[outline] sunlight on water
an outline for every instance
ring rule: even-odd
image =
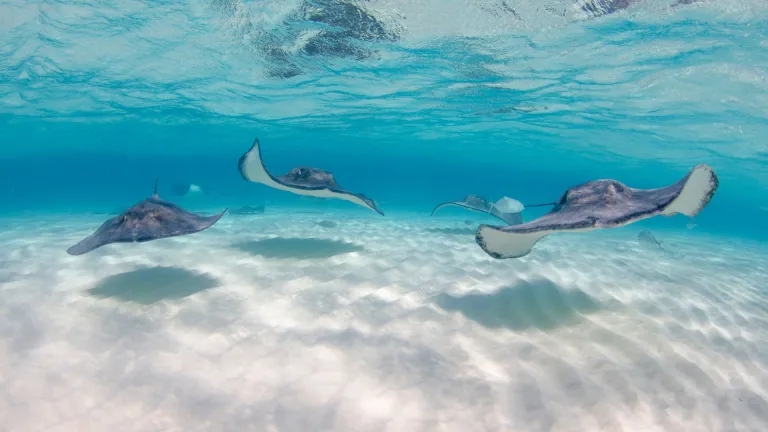
[[[768,421],[768,277],[768,3],[763,1],[659,0],[251,0],[135,1],[0,0],[0,430],[119,431],[181,430],[242,431],[765,431]],[[659,188],[678,182],[697,164],[711,165],[720,181],[715,196],[696,218],[658,216],[615,229],[551,234],[518,259],[497,259],[475,236],[480,225],[516,225],[473,201],[521,203],[524,223],[563,207],[566,189],[597,179],[615,179],[637,190]],[[610,216],[636,215],[647,201],[612,185],[601,205],[618,207]],[[245,181],[239,161],[258,137],[263,164],[249,165],[248,174],[268,185]],[[304,187],[323,173],[293,167],[314,167],[333,172],[333,194]],[[158,197],[206,217],[228,210],[214,225],[151,198],[156,178]],[[108,227],[80,249],[70,249],[109,219]],[[696,183],[695,199],[676,206],[695,206],[711,185]],[[459,202],[429,216],[436,205]]]

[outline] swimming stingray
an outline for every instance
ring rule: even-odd
[[[247,205],[242,207],[231,209],[230,212],[231,214],[240,215],[244,215],[263,214],[265,211],[265,204],[255,206],[251,206]]]
[[[332,173],[312,167],[296,167],[283,176],[274,176],[268,172],[261,157],[259,142],[256,138],[250,150],[239,159],[238,167],[242,177],[249,181],[263,184],[276,189],[287,191],[300,195],[325,198],[334,198],[349,201],[373,210],[382,215],[385,215],[376,205],[373,200],[361,194],[356,194],[341,188],[336,182]]]
[[[521,213],[525,207],[518,201],[508,197],[504,197],[494,203],[492,203],[482,197],[474,195],[469,195],[461,201],[446,202],[438,205],[433,209],[432,213],[433,216],[438,209],[448,206],[457,206],[491,215],[505,222],[509,225],[518,225],[523,223],[523,219]],[[549,204],[541,204],[531,205],[527,207],[549,205],[554,205],[554,203]]]
[[[225,213],[227,209],[216,215],[208,217],[189,212],[170,202],[160,199],[157,193],[157,181],[154,194],[150,197],[136,204],[117,216],[109,219],[100,226],[97,231],[66,250],[71,255],[81,255],[108,244],[115,243],[145,242],[163,238],[185,235],[200,232],[214,225]]]
[[[574,232],[589,231],[604,228],[616,228],[658,215],[670,216],[680,213],[689,216],[695,216],[704,209],[713,197],[719,185],[719,181],[711,166],[703,164],[696,166],[683,178],[674,184],[656,189],[633,189],[615,180],[597,180],[573,187],[566,191],[550,212],[530,222],[512,226],[498,226],[480,225],[476,233],[476,241],[483,250],[496,259],[515,258],[527,255],[540,239],[550,234],[569,231]]]

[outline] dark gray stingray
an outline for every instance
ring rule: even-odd
[[[157,184],[156,182],[154,195],[136,204],[117,216],[109,219],[98,228],[95,233],[87,237],[67,250],[70,255],[81,255],[108,244],[119,243],[145,242],[163,238],[185,235],[200,232],[212,226],[226,213],[227,209],[216,215],[208,217],[189,212],[170,202],[160,199],[157,193]]]
[[[590,182],[568,189],[556,204],[552,211],[530,222],[513,226],[498,226],[480,225],[476,234],[476,241],[483,250],[496,259],[515,258],[527,255],[540,239],[552,233],[570,231],[588,231],[605,228],[616,228],[658,215],[670,216],[680,213],[692,217],[701,212],[711,200],[719,185],[719,181],[711,166],[702,164],[696,166],[683,178],[674,184],[656,189],[633,189],[615,180],[599,180]]]
[[[237,208],[230,209],[230,214],[239,215],[244,215],[263,214],[265,211],[265,205],[261,205],[253,206],[245,206]]]
[[[382,215],[385,215],[376,205],[373,200],[363,195],[350,192],[340,187],[335,180],[332,173],[311,167],[298,167],[281,176],[274,176],[268,172],[263,162],[260,152],[260,145],[257,138],[250,149],[239,159],[238,168],[243,178],[249,181],[266,185],[276,189],[287,191],[300,195],[324,198],[334,198],[349,201],[373,210]]]
[[[642,244],[650,246],[655,247],[661,248],[662,246],[661,242],[656,239],[650,231],[646,230],[642,230],[638,235],[638,241]]]
[[[491,215],[505,222],[510,225],[515,225],[523,223],[523,219],[520,211],[506,212],[501,211],[492,203],[483,197],[475,195],[468,195],[461,201],[446,202],[438,205],[432,211],[431,215],[433,215],[440,209],[449,206],[456,206]]]

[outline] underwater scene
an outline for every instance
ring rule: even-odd
[[[0,0],[0,431],[465,432],[643,432],[768,432],[768,1],[755,0]]]

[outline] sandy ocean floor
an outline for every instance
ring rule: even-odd
[[[227,216],[205,233],[147,243],[106,246],[82,257],[67,256],[65,249],[93,231],[105,217],[3,219],[0,239],[0,431],[395,431],[558,431],[675,431],[767,431],[768,421],[768,247],[712,237],[693,231],[659,235],[666,250],[641,246],[636,237],[640,227],[547,237],[524,259],[498,261],[486,256],[473,241],[477,220],[470,217],[360,217],[341,214],[267,214],[252,216]]]

